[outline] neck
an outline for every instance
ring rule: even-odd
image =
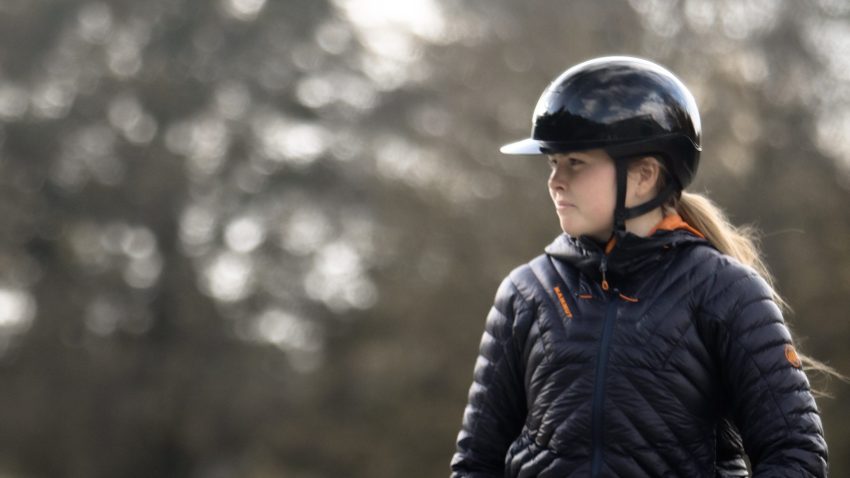
[[[664,215],[661,207],[658,207],[640,216],[625,221],[626,231],[641,237],[647,237],[650,233],[664,217]]]

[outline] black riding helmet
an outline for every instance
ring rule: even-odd
[[[615,161],[617,176],[617,198],[614,222],[614,231],[625,231],[625,220],[639,216],[661,205],[673,194],[679,194],[692,180],[697,170],[701,148],[701,129],[699,115],[695,100],[683,83],[665,68],[644,59],[621,56],[612,56],[593,59],[569,68],[551,83],[542,94],[534,111],[531,137],[502,147],[501,152],[507,154],[553,154],[590,149],[603,148]],[[653,200],[631,208],[624,207],[628,159],[648,155],[659,157],[668,172],[667,185]]]

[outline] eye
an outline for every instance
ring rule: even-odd
[[[548,163],[551,168],[555,169],[557,166],[557,161],[556,157],[552,156],[549,156],[548,159]]]
[[[569,165],[573,167],[577,167],[586,163],[580,159],[574,157],[570,157],[569,160]]]

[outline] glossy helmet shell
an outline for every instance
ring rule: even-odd
[[[701,148],[701,128],[698,110],[693,96],[682,82],[665,68],[644,59],[621,56],[595,58],[570,68],[553,81],[542,94],[534,111],[531,137],[502,147],[501,152],[508,154],[551,154],[599,148],[604,148],[615,160],[646,154],[656,154],[661,157],[680,190],[690,184],[697,170]]]

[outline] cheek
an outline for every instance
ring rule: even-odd
[[[600,169],[588,183],[588,196],[592,198],[592,202],[591,206],[594,212],[601,219],[606,219],[613,215],[616,201],[616,181],[613,167],[609,169],[607,168]]]

